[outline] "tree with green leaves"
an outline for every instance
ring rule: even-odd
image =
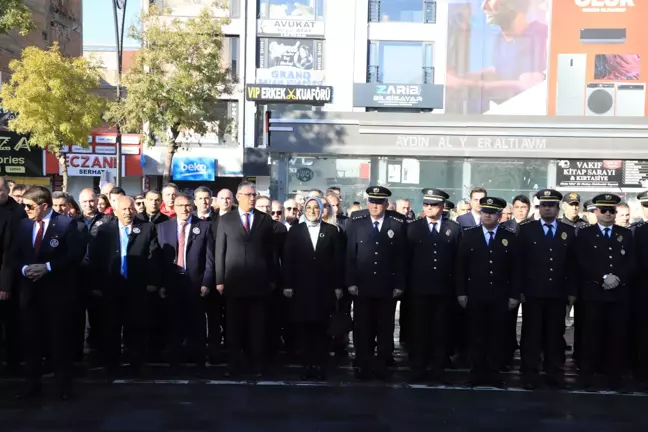
[[[0,0],[0,34],[7,33],[15,28],[23,36],[35,28],[35,27],[32,21],[32,14],[29,8],[25,4],[24,0]]]
[[[105,100],[93,93],[99,86],[100,76],[98,68],[83,57],[71,58],[62,55],[56,42],[49,50],[42,50],[36,47],[28,47],[22,52],[21,59],[12,61],[10,67],[12,74],[9,82],[4,85],[0,91],[3,108],[17,114],[15,119],[9,121],[8,128],[16,133],[30,135],[30,146],[36,146],[48,150],[54,154],[59,162],[63,178],[63,190],[67,192],[68,176],[66,157],[62,150],[64,146],[73,145],[88,146],[88,139],[94,127],[101,126]]]
[[[164,11],[153,6],[143,17],[141,29],[130,28],[130,37],[141,42],[141,49],[135,56],[133,67],[124,74],[122,83],[126,90],[126,97],[113,103],[106,116],[106,120],[121,127],[123,131],[142,134],[149,145],[161,144],[166,147],[164,166],[164,181],[168,182],[171,177],[171,165],[173,157],[181,145],[189,147],[194,139],[210,132],[222,137],[231,131],[233,122],[218,106],[222,96],[232,94],[236,80],[223,60],[223,50],[224,36],[222,26],[228,23],[228,19],[214,17],[213,9],[205,8],[198,16],[187,19],[170,19],[164,16]]]

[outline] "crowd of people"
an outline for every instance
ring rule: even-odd
[[[390,201],[391,191],[383,186],[369,186],[365,203],[354,202],[345,210],[339,189],[310,190],[282,203],[257,193],[256,184],[243,181],[234,192],[223,188],[216,194],[200,185],[188,196],[172,184],[131,197],[110,183],[99,191],[84,189],[77,198],[39,186],[25,187],[0,178],[0,306],[6,368],[16,373],[24,360],[27,385],[19,397],[39,397],[44,364],[53,370],[61,399],[70,399],[74,360],[103,366],[109,380],[119,376],[125,363],[135,376],[145,376],[148,361],[167,361],[173,370],[183,363],[194,363],[197,375],[209,364],[227,363],[226,377],[264,376],[271,360],[281,351],[296,352],[303,366],[302,379],[326,380],[332,353],[346,357],[352,331],[357,380],[388,379],[393,365],[395,312],[400,301],[400,343],[408,352],[412,382],[446,383],[446,369],[465,364],[470,368],[470,385],[504,386],[500,372],[510,369],[516,350],[520,348],[524,387],[532,390],[541,385],[541,369],[550,387],[565,388],[565,315],[575,307],[574,354],[583,388],[592,388],[594,375],[603,373],[612,389],[622,388],[624,373],[632,369],[639,383],[648,384],[648,317],[641,309],[646,295],[637,270],[648,263],[648,223],[638,222],[627,228],[614,223],[623,207],[615,194],[601,194],[581,208],[580,195],[543,188],[531,201],[525,194],[515,197],[511,205],[481,188],[472,189],[469,199],[454,207],[445,191],[433,188],[422,189],[423,210],[416,216],[409,200]],[[518,310],[522,307],[522,338],[517,338]],[[648,212],[648,191],[637,197]]]

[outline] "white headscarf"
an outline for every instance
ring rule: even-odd
[[[319,225],[320,225],[322,219],[323,211],[323,204],[320,198],[316,196],[310,196],[305,200],[304,205],[304,222],[310,227],[315,227]],[[320,209],[320,212],[318,217],[316,221],[312,221],[308,220],[305,216],[306,207],[309,202],[314,200],[317,203]]]

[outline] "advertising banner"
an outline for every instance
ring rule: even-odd
[[[172,176],[174,180],[183,181],[213,181],[216,175],[216,161],[214,158],[189,156],[174,156],[172,163]]]
[[[643,63],[648,56],[648,51],[642,17],[648,16],[648,2],[636,0],[504,0],[495,1],[469,0],[450,0],[447,49],[445,112],[449,114],[594,116],[642,117],[646,115],[646,82]]]
[[[431,84],[413,85],[385,84],[363,83],[356,83],[354,86],[354,106],[359,107],[411,107],[425,109],[436,109],[443,108],[443,98],[444,86]]]
[[[43,158],[44,151],[37,147],[31,148],[27,137],[12,132],[0,130],[0,175],[6,175],[14,177],[38,177],[43,175]]]
[[[323,104],[332,102],[333,87],[329,86],[284,86],[274,85],[248,84],[246,87],[246,100],[261,103],[285,102],[290,103]]]
[[[325,26],[324,21],[289,19],[260,19],[258,22],[258,35],[262,36],[285,37],[298,38],[302,37],[307,38],[323,38],[325,34]]]
[[[258,65],[256,80],[256,84],[297,85],[320,85],[324,84],[323,49],[323,41],[312,39],[293,39],[259,38]]]
[[[622,161],[618,160],[561,160],[556,164],[558,165],[556,182],[559,187],[620,187],[623,179],[622,172]]]

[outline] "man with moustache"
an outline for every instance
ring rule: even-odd
[[[73,309],[76,295],[74,279],[79,264],[84,256],[85,248],[76,224],[72,218],[52,211],[52,196],[50,191],[42,186],[31,186],[22,197],[28,219],[22,219],[19,225],[12,255],[13,267],[19,274],[19,291],[23,333],[23,340],[29,342],[24,346],[26,364],[27,386],[26,391],[18,395],[19,398],[33,398],[41,395],[42,356],[47,345],[54,370],[60,398],[65,401],[70,399],[73,374],[73,361],[71,339],[69,335],[72,329]]]
[[[129,336],[132,372],[139,377],[143,376],[149,332],[149,295],[155,293],[160,285],[160,271],[161,267],[160,252],[155,227],[151,222],[145,222],[136,218],[135,202],[131,197],[123,196],[117,199],[113,220],[100,226],[88,251],[88,265],[97,282],[95,295],[102,297],[103,353],[107,377],[112,379],[119,371],[120,363],[122,327]]]

